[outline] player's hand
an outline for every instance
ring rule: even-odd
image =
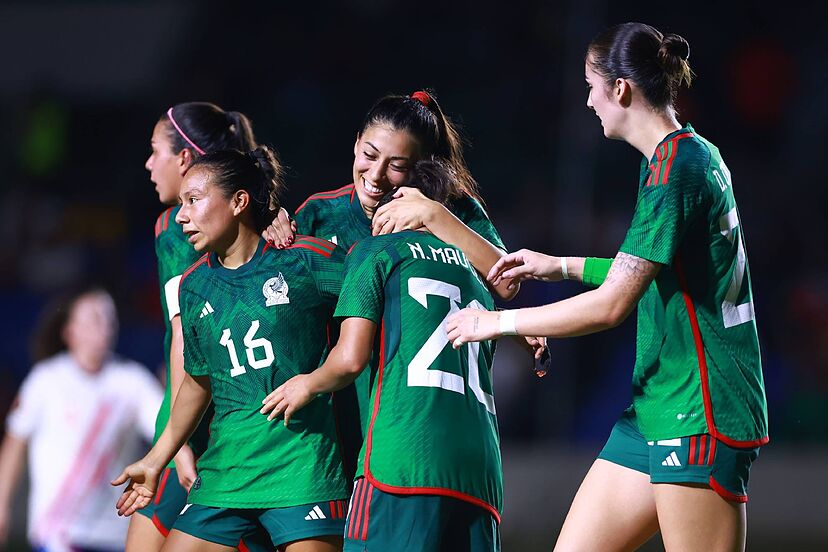
[[[307,385],[308,374],[302,374],[294,377],[289,380],[272,392],[262,401],[264,406],[260,409],[260,413],[264,414],[268,414],[268,421],[271,421],[280,415],[284,414],[284,424],[287,426],[294,412],[305,406],[314,399],[315,394],[310,392]]]
[[[146,507],[152,499],[156,492],[161,470],[149,466],[145,459],[143,459],[126,467],[117,478],[110,482],[115,487],[129,481],[116,505],[119,516],[129,516],[139,509]]]
[[[465,343],[481,341],[495,338],[500,336],[499,325],[499,313],[485,310],[466,308],[448,317],[446,324],[446,329],[448,338],[454,348],[458,349]]]
[[[297,229],[296,222],[290,219],[290,216],[284,208],[280,209],[273,221],[261,234],[267,241],[272,241],[277,248],[281,249],[290,245],[293,243]]]
[[[487,279],[492,285],[497,286],[504,279],[512,279],[511,283],[507,286],[510,290],[516,283],[526,280],[557,281],[562,279],[560,258],[546,255],[525,249],[508,254],[500,258],[489,271]]]
[[[405,230],[416,230],[426,226],[426,222],[430,219],[433,210],[442,207],[438,203],[425,197],[417,188],[400,187],[394,195],[394,200],[384,205],[376,211],[372,219],[372,235],[377,236]]]
[[[189,445],[184,444],[174,458],[177,476],[180,484],[189,492],[189,491],[197,476],[194,454]]]
[[[540,360],[543,353],[543,350],[546,345],[546,337],[541,337],[519,336],[514,336],[517,343],[533,356],[533,360]]]

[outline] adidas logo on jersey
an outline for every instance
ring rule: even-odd
[[[682,466],[677,455],[675,451],[672,451],[665,459],[661,464],[663,466],[667,466],[680,467]]]
[[[203,308],[199,317],[200,318],[202,318],[214,312],[214,310],[212,306],[211,306],[209,302],[205,302],[205,304]]]
[[[326,517],[317,504],[310,510],[309,514],[304,517],[305,520],[311,520],[326,519]]]

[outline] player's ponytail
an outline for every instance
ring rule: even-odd
[[[256,144],[250,121],[244,114],[235,111],[227,112],[218,106],[208,102],[187,102],[178,104],[168,109],[161,119],[169,124],[168,134],[173,152],[177,153],[184,149],[189,149],[194,158],[212,152],[230,149],[245,151],[254,149]]]
[[[208,171],[210,176],[210,183],[220,188],[228,198],[240,190],[246,191],[250,198],[250,212],[255,229],[259,233],[270,224],[280,207],[279,196],[284,186],[283,181],[284,169],[275,150],[266,146],[259,146],[246,154],[236,149],[209,153],[197,158],[191,166],[191,170],[200,167]]]
[[[646,100],[656,109],[673,109],[678,88],[683,85],[689,86],[694,76],[689,64],[689,43],[679,35],[673,34],[664,35],[652,26],[641,23],[625,23],[608,28],[593,39],[587,49],[586,62],[611,85],[619,78],[629,79],[641,90]]]
[[[463,140],[455,124],[446,116],[432,91],[420,90],[408,96],[392,95],[386,96],[377,101],[366,115],[359,133],[364,133],[367,128],[377,125],[387,125],[396,130],[408,132],[418,143],[422,160],[434,159],[446,165],[455,175],[455,185],[450,192],[452,200],[466,195],[471,196],[482,202],[476,182],[468,169],[463,156]]]

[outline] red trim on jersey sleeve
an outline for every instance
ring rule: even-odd
[[[446,496],[467,502],[487,510],[500,525],[500,515],[495,507],[481,499],[452,489],[437,487],[401,487],[384,484],[377,480],[370,471],[370,464],[373,440],[373,429],[380,405],[382,388],[382,383],[385,365],[385,325],[384,320],[381,326],[380,341],[379,364],[377,379],[377,387],[372,415],[366,438],[366,450],[364,467],[365,477],[371,485],[387,493],[409,495],[433,495]]]
[[[349,184],[337,189],[317,193],[310,196],[295,210],[294,214],[298,214],[310,201],[328,199],[333,199],[353,192],[353,184]]]
[[[168,229],[170,216],[171,214],[172,208],[169,208],[165,213],[165,217],[162,230],[165,231]]]
[[[296,235],[296,241],[302,241],[309,242],[313,244],[329,250],[332,252],[338,246],[330,241],[311,236],[303,235]]]
[[[704,349],[703,341],[693,301],[690,295],[686,276],[680,254],[676,254],[674,265],[687,311],[695,344],[705,412],[705,419],[708,426],[708,431],[712,437],[721,441],[730,446],[737,447],[752,447],[764,445],[769,441],[769,436],[765,436],[759,439],[748,441],[740,441],[730,438],[719,432],[715,425],[713,413],[712,400],[710,393],[708,371]]]
[[[292,249],[301,248],[310,250],[321,255],[325,257],[331,257],[331,252],[321,249],[309,244],[305,243],[301,243],[297,242],[285,249]]]
[[[250,552],[249,548],[244,541],[242,538],[239,542],[237,547],[239,552]]]
[[[648,179],[647,185],[656,184],[667,185],[669,180],[669,176],[673,162],[677,156],[678,146],[678,141],[686,138],[693,137],[695,134],[687,132],[676,136],[661,145],[657,151],[657,163],[655,167],[650,166],[652,171],[651,179]]]
[[[722,487],[711,475],[709,479],[709,484],[712,489],[719,495],[727,500],[740,503],[744,503],[748,502],[748,495],[735,494]]]
[[[197,267],[206,262],[208,262],[209,267],[209,254],[207,253],[200,258],[183,273],[179,282],[179,291],[183,282]]]
[[[167,230],[169,220],[171,212],[175,207],[170,207],[161,213],[158,217],[156,221],[155,228],[155,237],[157,238],[162,232]]]

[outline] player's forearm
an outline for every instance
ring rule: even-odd
[[[617,326],[626,319],[657,275],[661,266],[648,260],[619,252],[612,262],[609,272],[600,287],[559,302],[539,307],[518,310],[515,319],[515,328],[520,335],[536,336],[540,335],[557,338],[578,336],[593,333]]]
[[[208,378],[204,377],[195,378],[185,373],[183,380],[173,405],[168,423],[155,445],[147,455],[145,460],[153,466],[160,467],[167,465],[179,450],[187,441],[195,430],[211,400]]]
[[[484,277],[498,260],[505,254],[499,249],[466,225],[444,207],[440,206],[432,212],[431,216],[425,221],[426,227],[430,232],[442,240],[460,249],[465,255],[474,268]],[[511,289],[507,289],[512,280],[504,280],[492,289],[500,298],[507,301],[513,298],[519,291],[519,283]]]
[[[308,378],[308,387],[310,392],[316,394],[333,392],[344,388],[356,379],[368,363],[369,357],[355,356],[337,345],[331,352],[324,363],[310,374]]]
[[[348,317],[343,320],[337,345],[333,348],[323,365],[309,375],[307,383],[309,391],[313,394],[332,392],[343,388],[353,382],[369,363],[377,324],[369,319],[358,317]]]
[[[7,508],[11,503],[14,492],[22,474],[25,461],[27,445],[27,441],[7,433],[6,434],[0,447],[0,507]]]

